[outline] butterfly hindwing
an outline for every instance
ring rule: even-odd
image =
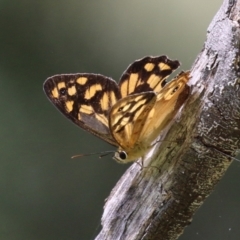
[[[153,108],[150,112],[138,140],[140,142],[151,142],[156,139],[159,134],[174,117],[180,108],[189,96],[190,91],[190,87],[186,84],[189,79],[189,72],[182,72],[176,77],[165,85],[163,89],[157,94],[157,99],[155,104]]]
[[[47,79],[44,84],[44,89],[46,94],[52,103],[67,117],[79,126],[113,145],[118,146],[115,140],[113,139],[109,129],[108,118],[109,111],[112,107],[120,98],[120,94],[118,86],[115,81],[102,75],[96,74],[63,74],[61,75],[56,75]]]
[[[109,126],[111,130],[113,136],[122,148],[129,149],[133,148],[141,133],[143,127],[147,119],[149,112],[155,104],[157,97],[155,93],[151,91],[152,92],[147,92],[130,95],[118,101],[112,108],[109,114]]]

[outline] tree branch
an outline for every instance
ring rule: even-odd
[[[240,66],[239,43],[240,37],[239,22],[240,0],[224,0],[223,4],[210,25],[208,29],[207,39],[203,49],[192,67],[190,83],[192,87],[191,95],[183,109],[180,119],[176,119],[162,142],[156,145],[153,151],[143,159],[144,166],[157,166],[141,169],[139,165],[135,163],[125,173],[112,191],[106,202],[102,219],[102,229],[95,240],[140,239],[165,239],[176,239],[180,236],[184,229],[191,221],[193,215],[213,189],[228,168],[232,160],[229,156],[235,156],[236,151],[240,146],[239,138],[240,134]]]

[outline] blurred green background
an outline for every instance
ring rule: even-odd
[[[84,72],[100,73],[112,77],[117,80],[128,65],[137,59],[147,55],[159,55],[166,54],[173,59],[179,59],[182,63],[182,69],[188,70],[203,46],[208,26],[223,0],[181,1],[146,0],[116,1],[105,0],[99,1],[79,1],[75,0],[63,1],[32,1],[28,0],[16,1],[0,0],[0,102],[1,112],[0,123],[1,157],[0,180],[0,240],[51,240],[56,239],[61,240],[94,239],[100,228],[100,220],[104,203],[112,188],[129,165],[120,165],[113,161],[111,155],[99,160],[97,156],[71,160],[71,155],[96,152],[114,149],[107,144],[73,125],[54,108],[47,99],[42,90],[42,85],[45,79],[53,74]],[[235,161],[215,190],[195,216],[192,223],[182,236],[180,240],[197,239],[240,239],[240,194],[239,190],[240,172],[240,164]]]

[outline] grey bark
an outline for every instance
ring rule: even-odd
[[[240,57],[239,53],[240,45],[240,30],[239,26],[240,20],[240,0],[224,0],[223,4],[210,25],[207,32],[207,38],[202,51],[197,58],[191,70],[191,95],[183,108],[167,133],[163,141],[156,145],[153,151],[143,158],[144,166],[156,166],[141,169],[138,163],[133,164],[122,177],[114,188],[106,201],[102,218],[102,229],[95,240],[137,240],[141,239],[160,240],[177,239],[182,233],[184,229],[191,221],[194,214],[222,177],[233,160],[230,156],[235,156],[236,152],[240,147]]]

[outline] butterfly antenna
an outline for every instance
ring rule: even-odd
[[[73,159],[74,158],[88,156],[100,154],[102,154],[98,157],[101,158],[111,153],[114,153],[116,151],[106,151],[104,152],[93,153],[83,154],[75,155],[71,157]]]
[[[107,151],[105,152],[98,157],[101,158],[106,156],[110,154],[110,153],[114,153],[114,151]]]

